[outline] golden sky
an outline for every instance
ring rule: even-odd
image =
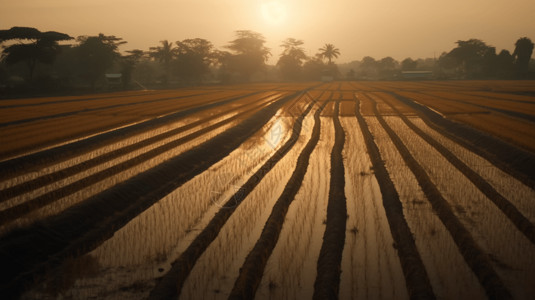
[[[218,48],[232,40],[234,30],[248,29],[263,33],[274,56],[269,63],[275,63],[279,54],[281,41],[289,36],[304,40],[307,54],[312,55],[325,43],[332,43],[340,49],[341,55],[337,61],[344,62],[359,60],[368,55],[378,59],[389,55],[400,61],[406,57],[419,58],[432,57],[455,47],[455,41],[478,38],[497,48],[513,51],[515,42],[518,38],[526,36],[535,41],[535,0],[309,0],[0,0],[0,29],[7,29],[13,26],[24,26],[35,27],[43,31],[53,30],[66,33],[72,36],[104,34],[122,37],[128,42],[120,50],[141,49],[146,50],[165,38],[172,41],[198,37],[208,39]]]

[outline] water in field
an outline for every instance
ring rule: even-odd
[[[449,203],[457,217],[471,234],[480,247],[488,253],[492,253],[491,258],[497,272],[502,278],[515,297],[521,299],[535,293],[533,284],[535,277],[535,247],[514,225],[499,208],[480,191],[459,171],[450,164],[435,150],[409,129],[398,117],[386,117],[387,121],[391,127],[396,128],[398,134],[414,156],[424,168],[435,183],[443,196]],[[507,193],[503,197],[510,197]]]
[[[304,119],[301,135],[294,146],[260,182],[237,209],[207,250],[203,254],[197,262],[190,275],[185,282],[181,296],[182,299],[216,298],[227,298],[239,273],[240,268],[259,237],[266,221],[270,214],[273,206],[281,194],[295,167],[298,156],[310,138],[313,121],[311,114]]]
[[[304,177],[280,227],[280,234],[259,281],[255,299],[309,299],[313,297],[319,255],[325,231],[331,174],[331,153],[336,139],[332,116],[339,101],[340,120],[345,136],[343,156],[347,218],[338,295],[339,299],[406,299],[412,296],[403,272],[411,269],[401,265],[400,252],[383,201],[381,176],[376,176],[355,111],[362,113],[401,203],[403,213],[436,299],[483,299],[487,297],[484,284],[467,262],[471,258],[461,253],[463,240],[452,234],[432,205],[437,204],[423,194],[427,186],[435,187],[452,209],[453,215],[473,238],[490,265],[515,299],[531,299],[535,292],[535,246],[485,194],[447,159],[399,117],[400,112],[413,124],[442,145],[493,188],[531,222],[535,223],[535,191],[527,179],[512,177],[482,151],[493,151],[483,145],[479,156],[464,147],[445,126],[434,125],[410,104],[423,103],[447,119],[462,122],[473,116],[485,115],[481,120],[507,120],[510,116],[481,112],[488,107],[533,115],[533,110],[523,109],[535,103],[532,96],[513,94],[518,85],[506,82],[329,82],[307,91],[312,84],[266,84],[203,88],[206,98],[197,95],[194,90],[182,93],[196,96],[183,103],[172,100],[155,103],[147,113],[141,108],[125,107],[124,116],[136,116],[158,112],[165,115],[167,107],[191,107],[254,92],[258,93],[195,113],[145,132],[119,138],[89,153],[76,152],[76,157],[54,161],[40,169],[24,174],[13,171],[0,179],[0,213],[57,191],[57,199],[12,221],[0,222],[0,236],[12,244],[0,250],[16,248],[25,236],[6,234],[15,228],[46,220],[38,230],[61,246],[53,254],[62,258],[60,266],[31,283],[21,299],[145,299],[171,269],[172,265],[225,206],[237,204],[235,195],[245,195],[244,183],[251,179],[258,183],[246,196],[197,260],[191,262],[191,270],[181,287],[180,299],[228,299],[245,260],[258,240],[269,216],[297,166],[297,159],[311,138],[315,111],[326,102],[320,117],[320,137],[311,154]],[[92,227],[71,242],[61,238],[70,228],[51,233],[47,229],[55,215],[61,220],[83,201],[140,174],[154,174],[150,170],[239,124],[245,117],[295,91],[301,91],[298,97],[290,98],[261,129],[226,156],[166,195],[135,217],[131,214],[105,215],[106,211],[114,208],[112,199],[107,207],[86,215],[104,214],[116,228]],[[98,161],[84,170],[70,173],[64,178],[22,191],[9,197],[10,189],[88,164],[93,160],[166,133],[171,134],[104,161]],[[304,119],[298,141],[259,181],[255,174],[290,138],[295,120],[310,104],[311,110]],[[398,149],[376,115],[374,107],[429,177],[429,182],[415,176],[406,163],[407,153]],[[150,157],[108,176],[111,169],[167,145],[172,145]],[[91,249],[82,249],[79,257],[62,259],[63,246],[77,247],[88,239]],[[167,182],[151,175],[159,189],[177,185],[173,177]],[[63,193],[66,185],[80,183],[80,188],[72,193]],[[511,124],[522,122],[527,129],[534,124],[512,119]],[[33,254],[46,250],[28,247],[27,252]],[[130,199],[137,208],[144,198]],[[172,143],[193,134],[186,143]],[[57,256],[49,256],[38,263],[48,263]],[[484,136],[493,132],[479,128]],[[92,175],[97,181],[85,184]],[[526,83],[517,83],[527,92]],[[502,130],[505,135],[517,132]],[[31,115],[40,116],[35,108]]]
[[[321,125],[320,140],[312,152],[307,170],[301,187],[290,206],[276,246],[267,262],[260,286],[256,294],[256,299],[311,299],[313,292],[313,287],[316,274],[317,261],[321,247],[326,218],[330,176],[326,170],[330,170],[330,155],[334,142],[331,137],[335,133],[331,117],[321,117]],[[304,126],[312,126],[310,123]]]
[[[367,118],[370,129],[374,136],[388,171],[402,202],[405,217],[414,237],[416,245],[420,254],[435,293],[446,298],[462,298],[469,295],[473,298],[479,298],[484,297],[484,291],[475,276],[465,263],[449,233],[434,212],[418,184],[413,174],[407,166],[386,133],[374,118]]]
[[[112,238],[81,258],[65,262],[57,278],[48,281],[39,287],[25,295],[26,300],[36,297],[46,297],[55,293],[77,299],[83,299],[94,297],[111,299],[116,298],[141,299],[146,297],[155,284],[154,279],[163,275],[169,270],[170,265],[206,225],[223,204],[234,195],[245,181],[289,138],[290,134],[285,124],[292,122],[284,120],[279,114],[266,124],[263,129],[228,156],[159,201],[116,232]],[[263,199],[259,196],[268,191],[269,185],[265,186],[257,195],[256,199]],[[253,202],[245,215],[252,210],[257,211]],[[279,167],[278,176],[287,174],[281,170],[285,167]],[[271,182],[285,182],[273,178]]]
[[[383,206],[381,192],[373,171],[372,165],[367,153],[363,137],[359,130],[359,125],[355,117],[342,117],[341,122],[346,134],[346,144],[343,151],[346,182],[345,190],[346,194],[348,215],[345,246],[343,255],[340,294],[341,298],[348,299],[406,299],[408,295],[405,286],[405,282],[399,261]]]

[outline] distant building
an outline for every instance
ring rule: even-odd
[[[433,77],[433,72],[431,71],[402,71],[401,74],[401,78],[404,79],[410,80],[427,79],[432,79]]]

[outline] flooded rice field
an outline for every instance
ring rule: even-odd
[[[353,299],[464,298],[533,299],[535,295],[535,146],[531,142],[535,126],[531,121],[535,97],[518,94],[533,89],[524,82],[495,82],[500,91],[489,91],[486,81],[466,82],[355,82],[255,84],[146,93],[132,92],[101,95],[102,100],[66,97],[8,100],[0,108],[0,113],[8,116],[0,134],[7,143],[0,150],[0,257],[2,265],[0,291],[10,299],[317,299],[328,298]],[[74,120],[71,115],[87,103],[99,118]],[[489,121],[502,122],[503,127],[482,125]],[[522,130],[507,129],[521,123]]]

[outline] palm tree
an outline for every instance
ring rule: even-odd
[[[165,69],[166,75],[165,80],[165,84],[167,84],[169,79],[170,73],[170,64],[177,54],[177,48],[173,46],[173,43],[171,43],[167,40],[163,40],[159,42],[163,45],[155,47],[150,47],[150,55],[156,59],[163,64]]]
[[[325,44],[324,47],[319,49],[321,57],[326,58],[329,60],[329,64],[331,64],[333,58],[337,58],[340,54],[340,52],[338,48],[337,48],[332,44]]]

